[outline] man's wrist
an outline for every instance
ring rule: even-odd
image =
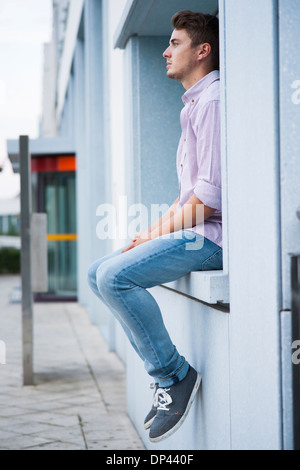
[[[159,225],[156,229],[152,231],[150,235],[152,240],[159,237],[173,232],[174,230],[174,222],[173,218],[171,218],[166,222],[164,223]]]
[[[159,235],[158,231],[159,230],[155,229],[151,232],[149,232],[149,239],[153,240],[154,239],[158,237]]]

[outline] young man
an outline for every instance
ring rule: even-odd
[[[178,148],[177,163],[179,186],[179,195],[166,214],[146,231],[138,233],[128,246],[95,262],[89,270],[89,283],[92,290],[112,311],[123,327],[132,345],[144,363],[145,369],[155,381],[155,393],[153,405],[144,423],[146,429],[150,428],[150,441],[157,442],[170,436],[180,427],[187,415],[200,385],[201,377],[179,353],[173,344],[167,331],[158,304],[146,289],[173,281],[192,271],[222,269],[221,171],[220,152],[219,46],[218,21],[216,17],[183,10],[172,17],[174,29],[169,46],[164,53],[168,77],[181,82],[186,91],[183,97],[184,107],[181,114],[182,134]],[[204,215],[201,222],[198,214]]]

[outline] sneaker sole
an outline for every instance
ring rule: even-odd
[[[156,443],[168,438],[176,432],[181,426],[184,422],[188,414],[193,403],[201,383],[202,378],[200,374],[198,372],[197,374],[197,378],[189,401],[184,414],[183,415],[176,425],[171,429],[161,436],[154,438],[149,437],[150,442],[155,443]]]
[[[152,423],[154,422],[155,416],[153,418],[144,424],[144,429],[147,430],[151,427]]]

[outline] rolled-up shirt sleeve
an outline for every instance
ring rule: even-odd
[[[194,188],[194,193],[197,197],[204,205],[220,211],[222,210],[221,166],[221,142],[220,101],[214,100],[208,102],[201,111],[201,115],[197,118],[197,127],[195,130],[197,138],[197,149],[196,147],[198,172],[196,184]]]

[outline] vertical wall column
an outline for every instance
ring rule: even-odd
[[[220,80],[221,88],[220,86],[221,100],[220,102],[221,106],[221,149],[222,171],[222,212],[223,244],[223,270],[224,274],[228,274],[229,270],[228,234],[228,202],[227,181],[228,177],[227,168],[227,125],[226,116],[227,106],[226,83],[226,58],[227,54],[226,45],[226,32],[225,10],[225,0],[219,0],[219,19],[220,41]]]
[[[281,410],[280,317],[281,298],[279,158],[278,47],[278,21],[277,2],[270,0],[239,0],[226,0],[225,5],[227,118],[228,204],[229,260],[231,309],[230,316],[230,363],[231,417],[231,436],[233,449],[280,449],[282,445]]]
[[[65,100],[64,107],[62,113],[59,127],[58,132],[58,136],[61,136],[69,138],[72,141],[74,134],[74,77],[73,70],[71,70]]]
[[[74,66],[74,91],[75,95],[74,106],[74,136],[76,148],[76,165],[77,169],[76,176],[77,216],[77,233],[78,237],[77,250],[77,280],[78,300],[82,305],[87,306],[88,302],[88,296],[86,279],[86,275],[89,264],[89,257],[86,256],[89,249],[81,241],[90,239],[89,219],[87,208],[87,193],[86,189],[88,186],[88,161],[85,146],[86,133],[85,122],[85,76],[84,72],[85,68],[84,53],[84,38],[82,32],[80,37],[78,37],[74,56],[73,68]]]
[[[110,181],[110,172],[108,164],[108,156],[106,152],[107,147],[105,143],[108,136],[105,131],[105,127],[104,80],[105,66],[103,58],[103,16],[101,0],[86,0],[84,6],[84,53],[85,75],[84,79],[85,87],[85,128],[86,144],[85,148],[87,171],[87,194],[84,198],[88,215],[88,225],[89,237],[84,241],[86,250],[86,258],[89,264],[105,255],[109,252],[111,244],[109,240],[98,240],[96,233],[97,220],[96,212],[99,205],[110,202],[108,198]],[[99,325],[103,333],[108,335],[109,327],[109,317],[104,307],[92,292],[88,291],[88,308],[92,322]]]
[[[300,123],[300,73],[299,66],[300,54],[299,50],[300,36],[300,4],[298,0],[279,0],[279,19],[280,85],[280,152],[281,174],[281,232],[282,276],[282,310],[281,314],[282,330],[288,334],[282,336],[282,348],[286,358],[283,362],[282,392],[283,396],[283,441],[285,450],[298,449],[300,445],[299,388],[299,363],[292,364],[291,357],[293,351],[292,342],[300,340],[298,327],[294,327],[298,325],[299,306],[294,302],[294,307],[291,314],[292,292],[292,284],[294,288],[294,299],[296,298],[298,286],[295,279],[291,278],[291,272],[298,276],[297,267],[297,257],[293,258],[293,264],[291,270],[291,254],[300,255],[300,221],[296,213],[300,207],[299,183],[300,177],[300,137],[299,133]],[[293,406],[294,408],[294,424],[293,421]],[[292,382],[292,374],[294,374],[294,379]]]
[[[300,137],[299,133],[300,123],[300,72],[299,68],[300,54],[299,50],[300,34],[300,5],[298,0],[279,0],[279,39],[280,61],[280,142],[281,164],[281,203],[282,213],[281,217],[282,231],[282,253],[283,275],[283,309],[289,309],[291,305],[290,272],[290,253],[300,253],[300,221],[297,216],[297,211],[300,207],[299,185],[300,173]]]

